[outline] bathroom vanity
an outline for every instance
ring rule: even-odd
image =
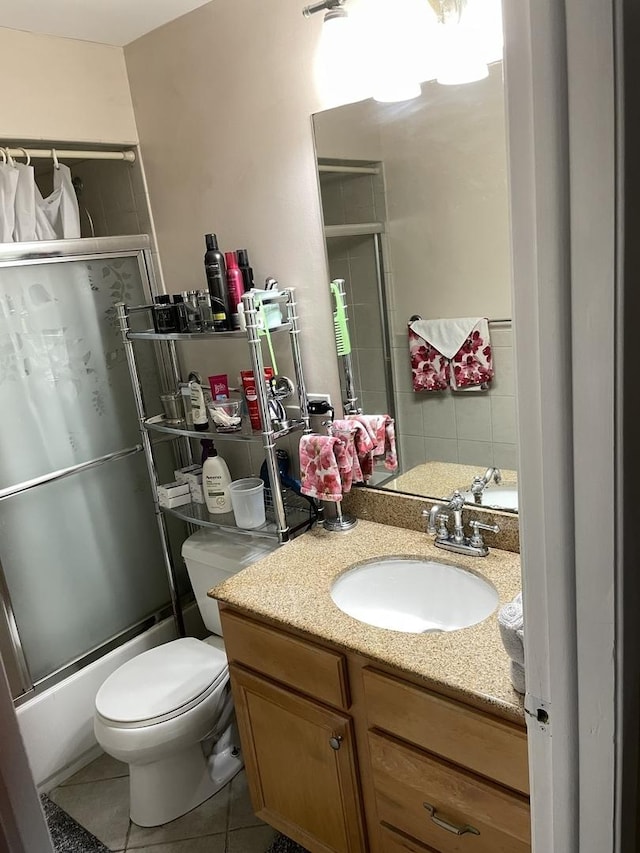
[[[360,520],[352,532],[339,536],[315,529],[211,591],[220,600],[225,641],[252,800],[257,815],[314,853],[363,851],[431,853],[524,853],[530,849],[527,748],[522,700],[508,682],[508,659],[502,647],[495,614],[470,628],[443,634],[407,634],[372,627],[348,617],[332,603],[331,583],[349,566],[384,554],[443,559],[426,535]],[[493,549],[487,558],[460,558],[450,561],[482,575],[494,585],[502,602],[510,599],[520,587],[519,555]]]

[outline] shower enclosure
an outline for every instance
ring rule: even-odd
[[[19,703],[56,683],[171,613],[171,598],[123,348],[114,303],[141,304],[150,302],[153,281],[147,237],[122,237],[0,245],[0,570],[0,653],[7,669],[13,694]],[[162,367],[151,348],[142,366],[145,394],[160,394]],[[171,472],[173,460],[167,447],[166,467]]]

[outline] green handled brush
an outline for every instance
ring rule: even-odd
[[[337,352],[339,356],[346,356],[351,354],[351,347],[346,310],[344,302],[344,296],[340,285],[344,284],[344,280],[338,279],[330,282],[330,288],[334,298],[336,307],[333,315],[334,329]]]

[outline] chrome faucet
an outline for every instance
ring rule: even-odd
[[[457,553],[473,556],[487,556],[490,551],[484,542],[480,531],[485,530],[498,533],[500,528],[496,525],[489,525],[477,520],[472,520],[469,524],[473,531],[471,537],[466,537],[464,531],[463,516],[464,499],[460,492],[456,490],[446,507],[440,504],[433,505],[429,511],[423,510],[423,516],[428,516],[428,523],[427,532],[435,537],[434,546]],[[445,510],[450,510],[453,515],[454,531],[450,532],[448,527],[449,513]]]
[[[493,480],[496,484],[500,484],[502,480],[502,475],[499,468],[489,467],[483,476],[478,475],[473,480],[470,491],[473,495],[476,504],[482,504],[482,494],[489,483]]]

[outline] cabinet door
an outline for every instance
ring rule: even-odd
[[[290,692],[233,664],[230,668],[236,710],[253,806],[258,816],[314,853],[358,853],[364,850],[363,833],[351,719]]]

